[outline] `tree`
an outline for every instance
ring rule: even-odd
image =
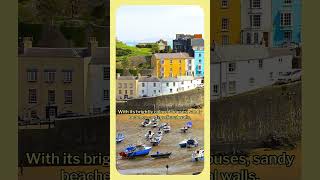
[[[153,44],[151,50],[153,54],[156,53],[160,52],[159,51],[159,45],[157,44]]]
[[[36,5],[37,12],[39,17],[42,19],[43,23],[54,25],[54,22],[57,17],[62,15],[65,9],[65,1],[61,0],[37,0]]]
[[[124,69],[128,69],[129,67],[129,62],[127,58],[128,57],[124,57],[122,61],[121,62],[122,68]]]

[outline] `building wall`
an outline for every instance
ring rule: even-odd
[[[195,77],[203,77],[204,75],[204,50],[195,50],[194,53],[194,58],[195,58],[194,62],[195,66],[194,64],[195,71],[194,69],[195,75]],[[199,71],[199,67],[200,65],[201,69]]]
[[[170,61],[171,59],[164,58],[166,59],[163,59],[163,65],[160,59],[153,59],[154,66],[153,64],[153,66],[155,71],[154,73],[156,77],[164,77],[162,78],[170,77],[170,68],[172,68],[172,77],[182,76],[186,75],[186,63],[187,59],[183,59],[175,58],[177,59],[172,59],[172,63],[170,63]],[[163,73],[162,71],[163,68]]]
[[[160,82],[138,82],[138,93],[139,97],[145,97],[143,96],[152,97],[162,95],[161,87],[161,83]],[[155,83],[156,86],[154,86],[154,83]]]
[[[107,90],[108,93],[110,93],[110,80],[108,79],[104,79],[104,67],[109,68],[109,65],[103,64],[90,64],[89,67],[89,73],[88,88],[89,86],[88,92],[89,96],[88,97],[88,111],[91,113],[96,112],[99,108],[101,112],[106,109],[107,106],[109,106],[109,99],[104,99],[104,90]]]
[[[211,80],[210,84],[211,90],[211,99],[217,99],[223,97],[231,96],[242,93],[252,90],[260,88],[273,84],[277,81],[280,74],[283,73],[288,72],[292,70],[292,55],[286,55],[288,56],[273,57],[265,59],[262,59],[263,65],[261,69],[259,67],[259,59],[251,60],[224,62],[211,64]],[[229,63],[236,63],[236,70],[233,72],[229,72]],[[235,90],[229,87],[231,83],[235,81]],[[214,92],[214,85],[218,85],[218,92]]]
[[[274,47],[278,47],[282,46],[283,43],[285,43],[284,32],[287,31],[292,31],[292,42],[296,43],[297,44],[301,43],[301,0],[292,0],[293,4],[289,6],[284,5],[283,1],[276,0],[272,0],[272,10],[273,30],[273,45]],[[284,12],[291,12],[292,14],[292,26],[286,27],[281,27],[281,13]]]
[[[241,0],[241,38],[242,44],[258,44],[260,43],[263,38],[268,46],[272,46],[272,28],[271,9],[271,4],[272,4],[270,0],[260,0],[260,8],[251,8],[250,5],[250,0]],[[260,24],[260,28],[255,27],[251,27],[250,20],[251,15],[261,15]],[[254,34],[257,33],[258,35],[258,43],[254,43]],[[250,35],[251,43],[248,43],[248,35]]]
[[[138,84],[137,80],[121,80],[117,79],[117,87],[116,92],[117,100],[132,99],[137,97],[138,95]],[[127,84],[127,85],[125,88],[125,84]],[[128,96],[125,98],[126,94]],[[120,93],[119,91],[121,91],[121,95]],[[121,83],[121,87],[120,85]],[[131,92],[132,90],[132,94]]]
[[[71,111],[77,113],[87,113],[86,90],[87,76],[88,76],[87,72],[89,60],[88,58],[56,58],[34,57],[19,57],[19,63],[18,61],[19,71],[19,101],[18,106],[19,116],[22,118],[29,118],[32,111],[36,111],[38,117],[42,119],[46,119],[46,107],[48,104],[48,90],[55,90],[55,104],[52,105],[57,106],[57,114],[59,114],[67,111]],[[45,76],[44,69],[56,70],[55,81],[49,83],[45,81]],[[38,77],[36,82],[28,82],[27,75],[27,69],[38,69],[37,77]],[[29,89],[37,89],[37,103],[29,104]],[[63,80],[63,70],[72,70],[72,83],[65,83]],[[64,90],[72,90],[72,104],[64,104]]]
[[[221,5],[221,0],[213,0],[210,2],[211,16],[210,14],[211,20],[210,19],[211,27],[210,43],[211,45],[213,41],[217,44],[222,44],[222,36],[225,35],[229,36],[229,40],[230,44],[238,44],[240,43],[240,39],[241,9],[241,5],[240,0],[228,0],[229,4],[228,8],[222,8]],[[229,20],[229,30],[224,32],[222,30],[222,25],[221,27],[222,19],[223,18],[228,18]]]

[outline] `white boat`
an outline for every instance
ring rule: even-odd
[[[117,133],[116,138],[116,143],[120,143],[121,142],[125,139],[125,137],[123,133]]]
[[[159,123],[155,121],[156,122],[152,122],[151,125],[151,127],[156,128],[159,124]]]
[[[200,150],[197,150],[193,152],[191,157],[192,161],[195,161],[193,162],[198,161],[204,161],[204,150],[202,149],[198,149]]]
[[[162,130],[166,133],[170,132],[171,128],[168,123],[164,123],[160,125],[159,130]]]
[[[187,132],[189,128],[185,126],[182,128],[180,128],[181,132],[186,133]]]
[[[146,127],[150,125],[151,124],[151,120],[149,119],[145,119],[141,124],[142,127]]]
[[[145,134],[145,138],[148,140],[152,139],[152,138],[154,135],[154,133],[150,130]]]
[[[186,139],[180,142],[179,145],[181,148],[188,148],[197,147],[198,146],[198,142],[194,139],[192,138],[188,138],[190,139]]]
[[[150,141],[150,143],[154,146],[158,145],[161,141],[162,140],[163,132],[162,131],[158,131]]]

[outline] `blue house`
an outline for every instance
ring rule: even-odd
[[[301,0],[272,0],[272,23],[273,21],[272,29],[273,33],[272,31],[273,36],[272,38],[273,44],[272,42],[273,47],[280,47],[288,45],[294,45],[292,44],[299,45],[301,42]]]
[[[194,52],[194,76],[197,77],[203,77],[204,75],[204,40],[201,38],[195,38],[191,40],[191,42],[192,48]]]

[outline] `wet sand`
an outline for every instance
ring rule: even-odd
[[[126,147],[131,144],[142,143],[146,144],[148,147],[152,145],[145,139],[145,135],[149,129],[155,132],[159,129],[158,128],[146,127],[141,127],[142,119],[129,119],[129,115],[117,115],[117,132],[123,132],[127,138],[121,143],[117,144],[117,169],[122,174],[167,174],[166,165],[169,165],[168,174],[191,174],[197,172],[201,172],[203,168],[203,162],[192,162],[191,159],[192,152],[199,148],[203,148],[203,142],[204,144],[203,135],[204,137],[203,126],[204,122],[202,113],[198,114],[188,114],[190,117],[193,124],[192,128],[186,133],[181,133],[180,129],[190,120],[184,119],[169,119],[161,120],[160,123],[169,123],[171,130],[169,133],[164,134],[161,143],[157,146],[153,146],[149,155],[158,152],[172,152],[171,158],[158,159],[154,159],[149,156],[132,159],[123,159],[118,155]],[[185,139],[190,137],[195,137],[199,144],[199,146],[195,148],[180,148],[178,144]],[[165,115],[176,116],[177,114],[166,114],[164,115],[160,115],[160,117]],[[178,114],[179,116],[184,116],[187,114]],[[155,116],[153,115],[143,115],[146,116]]]

